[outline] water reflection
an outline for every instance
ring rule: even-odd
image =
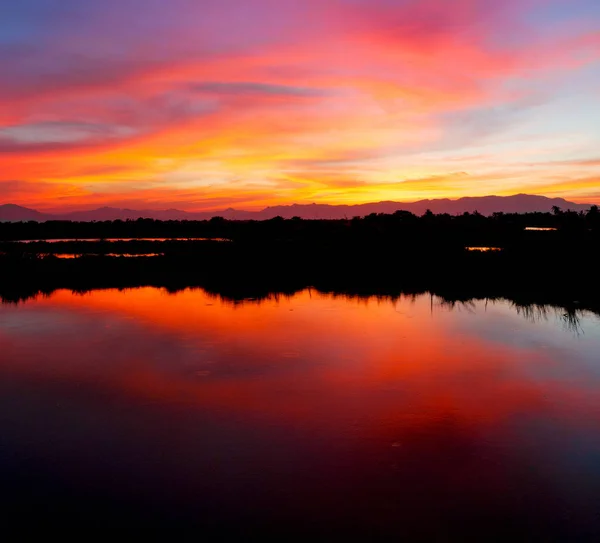
[[[466,247],[466,250],[470,252],[493,252],[500,251],[503,249],[499,247],[477,246],[469,246],[471,247]]]
[[[41,505],[112,523],[124,510],[129,521],[144,518],[143,527],[175,529],[203,528],[201,533],[341,536],[378,538],[401,537],[452,540],[469,536],[525,537],[575,539],[598,535],[595,498],[600,491],[600,385],[600,324],[594,314],[577,313],[580,336],[565,328],[554,310],[525,311],[500,300],[450,304],[431,296],[353,298],[309,291],[236,302],[196,289],[172,294],[153,288],[76,294],[63,290],[16,305],[0,305],[0,471],[7,484],[0,492],[4,502],[17,512]]]
[[[137,254],[127,253],[108,253],[104,254],[84,253],[43,253],[38,256],[45,258],[52,257],[62,259],[72,259],[86,257],[120,257],[127,258],[150,257],[164,256],[164,253],[141,253]]]
[[[86,242],[94,243],[103,242],[126,242],[137,241],[158,242],[181,241],[208,241],[227,242],[232,241],[226,238],[179,237],[169,238],[147,238],[143,237],[141,238],[74,238],[52,239],[13,240],[9,243],[21,243],[25,244],[38,243],[47,243]]]

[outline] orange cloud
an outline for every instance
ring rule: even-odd
[[[138,52],[122,47],[115,53],[97,34],[105,23],[120,28],[120,7],[111,1],[88,31],[62,35],[47,53],[47,68],[23,48],[8,66],[9,79],[0,89],[0,199],[47,209],[126,203],[154,207],[178,205],[195,210],[309,201],[354,203],[386,199],[404,200],[493,193],[562,191],[547,181],[554,175],[564,180],[564,168],[546,158],[565,161],[573,154],[586,156],[600,141],[586,123],[586,109],[574,113],[554,109],[555,129],[539,111],[542,104],[552,104],[562,82],[577,78],[582,70],[600,60],[599,34],[588,29],[549,33],[530,27],[522,15],[536,3],[460,0],[451,4],[425,0],[396,4],[382,1],[326,3],[308,1],[305,6],[283,1],[280,9],[260,0],[253,8],[269,7],[274,27],[251,29],[215,5],[204,14],[188,6],[188,19],[201,16],[206,38],[184,19],[156,23],[164,47],[160,55],[153,39],[133,28],[130,35],[114,34],[116,40]],[[566,197],[593,199],[593,186],[574,184],[564,187]],[[559,126],[572,115],[580,115],[579,144]],[[598,166],[583,157],[576,177],[597,176]],[[538,136],[565,140],[550,152]],[[38,188],[34,191],[15,191],[12,179]],[[85,58],[71,54],[76,46],[87,52]],[[523,171],[523,158],[534,165]],[[465,156],[487,157],[479,160],[461,159]],[[240,33],[223,34],[224,27]]]

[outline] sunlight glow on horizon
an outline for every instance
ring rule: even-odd
[[[408,201],[423,199],[527,193],[566,198],[578,202],[600,202],[600,5],[594,0],[454,0],[308,0],[154,1],[24,0],[4,8],[0,30],[0,202],[56,211],[110,206],[143,209],[221,210],[229,207],[251,210],[288,203],[354,204],[385,200]]]

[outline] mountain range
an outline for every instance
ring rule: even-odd
[[[565,210],[584,211],[590,208],[590,204],[578,204],[559,198],[551,198],[535,195],[518,194],[504,197],[499,196],[467,197],[455,200],[445,199],[420,200],[412,203],[386,201],[354,205],[297,204],[268,207],[259,211],[246,211],[229,208],[221,211],[203,212],[189,212],[175,209],[159,210],[138,210],[104,207],[98,209],[57,214],[46,213],[13,204],[0,205],[0,222],[36,221],[41,222],[52,220],[91,221],[122,220],[142,218],[150,218],[158,220],[204,220],[217,216],[232,220],[265,220],[280,216],[284,218],[299,217],[305,219],[341,219],[367,215],[373,213],[392,213],[398,210],[405,210],[421,216],[428,209],[435,213],[448,213],[453,215],[477,211],[484,215],[490,215],[495,212],[514,213],[537,212],[549,212],[555,206]]]

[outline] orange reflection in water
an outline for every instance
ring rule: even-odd
[[[91,324],[80,332],[65,328],[65,341],[71,341],[71,356],[78,356],[81,363],[19,364],[18,370],[85,381],[96,378],[100,370],[85,363],[86,349],[105,350],[100,382],[124,394],[169,403],[187,403],[240,411],[278,420],[290,416],[306,425],[323,424],[324,420],[315,420],[316,413],[327,413],[333,423],[337,417],[379,421],[385,426],[408,413],[433,416],[451,413],[453,417],[490,422],[519,412],[552,409],[557,405],[548,397],[571,397],[570,382],[531,379],[532,372],[541,374],[557,363],[551,350],[539,350],[536,337],[527,345],[512,344],[508,333],[504,342],[488,340],[477,326],[482,317],[493,327],[534,326],[501,306],[486,314],[475,315],[432,308],[429,299],[364,300],[335,297],[307,290],[290,297],[281,296],[258,302],[232,303],[195,289],[173,294],[151,288],[121,291],[107,290],[78,295],[63,290],[20,307],[15,312],[36,310],[71,314]],[[26,359],[32,361],[63,350],[57,336],[44,339]],[[589,407],[587,402],[600,403],[584,392],[570,409]],[[120,348],[125,350],[116,365],[110,362]],[[92,327],[95,320],[106,322],[100,330]],[[556,325],[547,323],[534,332],[544,331]],[[3,371],[18,369],[3,364]],[[118,335],[109,341],[109,337],[116,328]],[[153,344],[167,345],[153,350]]]
[[[204,241],[229,242],[232,240],[225,238],[208,238],[186,237],[173,237],[171,238],[62,238],[19,240],[10,241],[13,243],[22,243],[26,244],[33,243],[65,243],[70,242],[87,243],[110,242],[125,242],[138,241],[159,242],[182,241]]]
[[[470,246],[472,247],[466,247],[466,250],[470,252],[493,252],[500,251],[503,249],[499,247],[476,246]]]
[[[39,256],[46,257],[52,257],[62,259],[74,259],[88,256],[95,257],[103,256],[104,257],[112,257],[114,258],[119,257],[128,258],[151,257],[164,256],[164,253],[108,253],[104,254],[84,253],[44,253]]]
[[[173,294],[148,287],[134,290],[106,290],[80,295],[62,291],[16,306],[0,306],[0,400],[5,408],[0,424],[6,449],[44,465],[48,457],[72,486],[83,486],[85,495],[108,487],[120,505],[131,489],[152,500],[169,516],[191,505],[193,522],[199,521],[195,503],[215,504],[208,518],[223,514],[225,528],[244,525],[244,518],[290,526],[320,526],[356,536],[355,529],[400,535],[406,530],[443,541],[453,522],[460,533],[480,521],[486,533],[497,519],[510,519],[518,533],[531,526],[554,533],[553,520],[564,518],[595,522],[596,512],[587,506],[600,487],[594,471],[587,468],[599,452],[600,380],[595,363],[600,343],[599,323],[585,316],[586,333],[583,339],[553,320],[531,323],[504,303],[464,305],[452,311],[428,297],[364,300],[307,291],[260,301],[229,302],[196,289]],[[566,499],[571,517],[563,515]]]

